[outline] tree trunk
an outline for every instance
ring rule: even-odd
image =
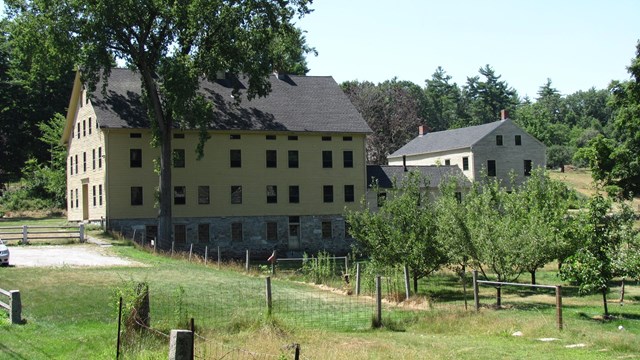
[[[608,289],[604,288],[602,290],[603,301],[604,309],[604,316],[606,320],[609,316],[608,309],[607,298],[606,294],[607,290]]]
[[[413,279],[414,294],[417,294],[418,292],[418,275],[416,274],[414,274]]]
[[[620,300],[621,305],[624,301],[625,291],[625,278],[623,277],[621,281],[620,299]]]
[[[534,270],[535,271],[530,271],[531,277],[531,284],[534,285],[536,284],[536,271]]]

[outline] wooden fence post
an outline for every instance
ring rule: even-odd
[[[376,292],[376,322],[375,326],[377,327],[381,327],[382,325],[382,298],[381,281],[381,277],[382,276],[378,275],[375,280]]]
[[[221,258],[220,247],[219,245],[217,248],[217,264],[219,270],[220,268]]]
[[[193,335],[191,331],[187,330],[171,330],[170,335],[169,356],[169,360],[192,360],[193,342]]]
[[[360,276],[361,271],[360,270],[360,264],[358,261],[356,264],[356,296],[359,296],[360,294],[360,285],[361,281]]]
[[[191,262],[193,249],[193,243],[190,244],[189,258],[189,262]]]
[[[205,266],[207,265],[208,257],[208,246],[205,246]]]
[[[265,280],[266,280],[266,299],[267,311],[268,315],[271,315],[272,309],[272,300],[271,283],[271,279],[268,275]]]
[[[28,243],[28,227],[27,225],[23,225],[22,228],[23,233],[22,244],[25,245]]]
[[[85,241],[85,226],[82,222],[79,226],[79,239],[80,243],[84,243]],[[135,229],[134,231],[134,243],[135,241]]]
[[[245,266],[246,272],[249,272],[250,264],[250,259],[249,261],[250,255],[249,249],[247,249],[246,252],[246,262]]]
[[[501,286],[497,286],[499,287],[496,287],[496,307],[499,309],[501,306]]]
[[[410,286],[409,281],[410,283],[409,274],[409,270],[407,265],[404,265],[404,272],[405,292],[405,300],[409,300],[410,296]]]
[[[171,250],[171,256],[172,258],[174,254],[175,242],[175,241],[172,241]]]
[[[480,306],[479,303],[479,293],[477,279],[478,281],[478,273],[477,269],[472,271],[473,281],[473,287],[474,303],[475,311],[479,311]]]
[[[21,312],[22,308],[20,290],[10,290],[10,316],[12,324],[22,324]]]
[[[562,306],[562,287],[560,286],[556,286],[555,290],[556,300],[556,311],[557,325],[559,330],[563,330]]]

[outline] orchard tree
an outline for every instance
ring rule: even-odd
[[[283,58],[297,58],[299,44],[289,45],[297,31],[292,22],[295,18],[309,13],[311,0],[294,0],[286,2],[273,0],[242,0],[236,1],[202,0],[188,1],[148,0],[144,1],[100,0],[45,1],[41,0],[7,0],[10,18],[17,20],[28,17],[44,21],[55,19],[54,24],[41,30],[53,38],[54,54],[77,51],[82,55],[78,65],[89,88],[94,88],[100,77],[107,79],[116,59],[123,61],[139,74],[153,133],[153,144],[160,147],[158,235],[159,246],[166,248],[170,242],[172,214],[171,201],[171,139],[174,126],[200,129],[201,141],[197,149],[201,156],[207,136],[207,123],[212,117],[212,105],[198,91],[201,79],[213,79],[218,71],[248,76],[247,99],[267,95],[270,89],[268,75],[275,71],[288,70],[279,68]],[[70,44],[65,39],[73,39],[77,44]],[[288,54],[280,52],[284,50],[293,50]],[[236,87],[234,95],[240,94]]]

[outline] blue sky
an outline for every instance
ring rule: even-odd
[[[629,78],[626,68],[635,54],[635,46],[640,37],[640,0],[591,1],[587,0],[532,0],[528,1],[504,0],[475,1],[471,0],[444,0],[430,1],[408,0],[381,1],[375,0],[315,0],[313,6],[315,11],[298,22],[299,27],[307,31],[307,42],[319,51],[318,57],[308,57],[309,75],[331,75],[339,82],[350,80],[381,82],[396,77],[424,86],[424,80],[430,78],[437,66],[442,66],[458,85],[464,85],[467,77],[477,75],[480,67],[490,64],[502,78],[522,96],[536,97],[538,89],[549,77],[560,93],[567,94],[593,87],[605,89],[612,79],[625,80]]]
[[[458,85],[465,84],[467,76],[476,76],[480,67],[489,64],[522,96],[527,95],[535,99],[538,88],[549,78],[561,93],[568,94],[593,87],[605,89],[611,80],[625,80],[629,78],[626,68],[635,54],[635,46],[640,37],[640,0],[528,0],[397,0],[391,1],[369,0],[315,0],[313,6],[315,11],[298,22],[298,26],[307,31],[307,42],[319,51],[318,57],[308,57],[309,75],[331,75],[339,82],[351,80],[381,82],[396,77],[424,86],[424,80],[430,78],[437,66],[442,66]],[[0,0],[0,7],[4,8],[4,2]]]

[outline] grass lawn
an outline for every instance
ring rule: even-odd
[[[565,329],[561,332],[555,328],[554,296],[548,292],[517,289],[503,289],[503,310],[492,310],[495,291],[491,288],[482,288],[482,308],[480,312],[465,311],[460,300],[461,289],[445,273],[420,283],[424,293],[411,299],[413,311],[385,310],[383,317],[388,327],[375,330],[370,327],[373,308],[370,301],[283,279],[273,279],[274,308],[272,318],[266,316],[263,274],[244,274],[239,266],[215,267],[152,255],[129,246],[113,246],[113,252],[145,264],[137,267],[91,268],[0,268],[0,288],[21,289],[25,325],[10,325],[0,318],[0,359],[113,359],[115,354],[117,320],[115,289],[130,282],[145,281],[150,285],[152,327],[163,333],[186,324],[188,318],[194,317],[198,334],[209,340],[197,340],[199,354],[210,356],[236,347],[264,354],[292,353],[283,346],[299,342],[304,356],[311,359],[405,359],[428,358],[483,359],[508,358],[579,358],[590,359],[613,358],[637,358],[640,351],[640,287],[635,283],[627,287],[625,306],[616,303],[617,289],[612,289],[610,309],[615,319],[604,322],[596,319],[602,312],[601,298],[597,296],[577,297],[571,287],[565,287],[564,310]],[[134,346],[128,345],[125,359],[166,359],[168,342],[162,334],[141,340],[144,349],[136,353]],[[538,274],[538,282],[552,284],[558,282],[552,266]],[[524,336],[511,336],[520,330]],[[546,342],[539,338],[556,338]]]

